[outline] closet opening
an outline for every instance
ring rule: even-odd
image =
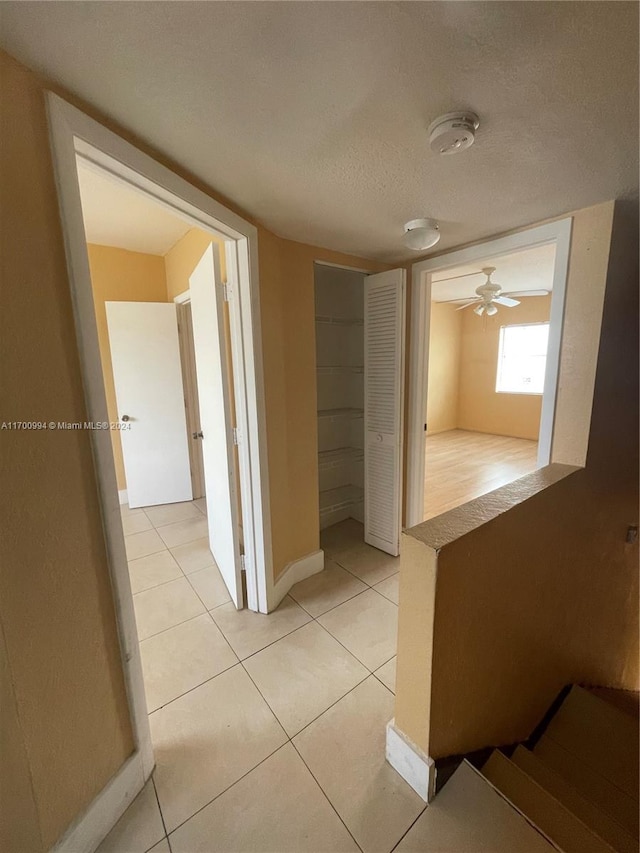
[[[366,274],[358,271],[315,264],[315,309],[318,431],[319,511],[319,526],[322,531],[348,519],[364,524],[364,285]]]
[[[393,557],[399,556],[401,523],[403,378],[404,374],[405,276],[401,269],[375,274],[316,262],[314,270],[317,390],[319,521],[322,548],[329,558],[349,547],[366,544]],[[380,559],[368,546],[361,553],[372,560]],[[351,569],[345,556],[342,566]]]

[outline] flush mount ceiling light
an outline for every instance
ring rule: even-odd
[[[430,148],[436,153],[443,155],[450,155],[464,150],[472,145],[475,139],[475,132],[479,126],[479,118],[475,113],[468,111],[446,113],[434,120],[428,128]]]
[[[404,240],[406,246],[415,251],[422,251],[432,247],[440,240],[440,229],[437,221],[430,218],[410,220],[404,226],[405,235]]]

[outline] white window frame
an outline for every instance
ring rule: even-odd
[[[427,404],[428,363],[431,303],[431,280],[434,273],[470,263],[481,266],[483,261],[541,245],[556,244],[550,317],[550,330],[538,447],[537,466],[543,467],[551,463],[558,376],[565,304],[565,297],[572,224],[572,218],[568,217],[469,247],[453,251],[412,264],[411,301],[411,330],[410,334],[407,453],[407,483],[405,507],[405,527],[410,528],[424,521],[425,419]]]
[[[76,161],[84,157],[115,180],[144,195],[199,228],[221,237],[225,242],[228,281],[237,299],[230,307],[237,422],[245,439],[239,448],[244,533],[246,558],[247,603],[251,609],[267,613],[273,596],[273,578],[259,292],[258,261],[258,236],[256,227],[50,91],[46,95],[52,155],[57,188],[88,420],[108,421]],[[91,436],[124,674],[135,745],[134,753],[56,845],[56,851],[75,853],[94,850],[143,786],[154,765],[135,618],[125,550],[111,440],[106,431],[92,431]]]
[[[501,373],[501,369],[503,362],[504,337],[508,329],[529,327],[534,326],[550,326],[549,320],[536,322],[522,323],[504,324],[500,326],[499,342],[498,357],[496,371],[495,393],[501,394],[527,396],[543,396],[544,391],[512,391],[502,390],[498,387]],[[548,346],[545,354],[545,369],[548,350]]]

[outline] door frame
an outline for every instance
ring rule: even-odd
[[[554,243],[556,247],[554,265],[549,337],[539,437],[537,466],[542,468],[552,462],[552,451],[558,376],[565,306],[565,296],[572,225],[572,216],[559,220],[426,259],[412,265],[408,404],[407,467],[407,484],[405,506],[405,529],[421,523],[424,519],[425,432],[424,428],[427,400],[431,299],[431,280],[433,273],[470,263],[476,263],[529,248]]]
[[[45,93],[52,153],[88,421],[108,423],[108,419],[77,170],[77,156],[83,157],[117,181],[146,196],[193,225],[225,240],[228,288],[234,297],[233,349],[242,357],[237,366],[237,416],[242,438],[239,455],[244,466],[243,493],[251,510],[251,522],[243,518],[245,549],[250,538],[254,557],[246,560],[246,577],[249,608],[266,613],[273,584],[272,556],[258,270],[258,228],[52,92]],[[137,633],[125,548],[111,440],[106,430],[92,430],[91,439],[126,687],[136,751],[60,842],[58,850],[90,850],[126,808],[151,773],[154,764]]]

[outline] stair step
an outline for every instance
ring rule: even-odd
[[[550,722],[544,735],[554,740],[598,773],[637,801],[638,797],[638,756],[639,742],[637,725],[633,718],[608,702],[577,686],[573,686],[563,703]]]
[[[483,775],[517,808],[524,814],[552,841],[566,853],[612,853],[613,848],[595,834],[583,823],[557,800],[503,754],[495,750],[482,768]]]
[[[565,779],[549,767],[539,758],[526,748],[518,745],[510,760],[515,764],[602,839],[619,853],[638,853],[638,843],[620,824],[585,798]]]
[[[514,808],[467,761],[463,761],[433,801],[425,810],[395,849],[394,853],[414,853],[419,850],[434,853],[498,853],[557,853],[557,849],[553,846]]]
[[[607,780],[596,773],[581,760],[545,735],[537,743],[532,752],[547,766],[565,779],[584,797],[623,826],[634,838],[638,838],[639,828],[638,806],[636,801]]]
[[[612,688],[600,687],[587,688],[591,694],[617,707],[618,709],[631,716],[637,721],[640,719],[640,694],[635,691]]]

